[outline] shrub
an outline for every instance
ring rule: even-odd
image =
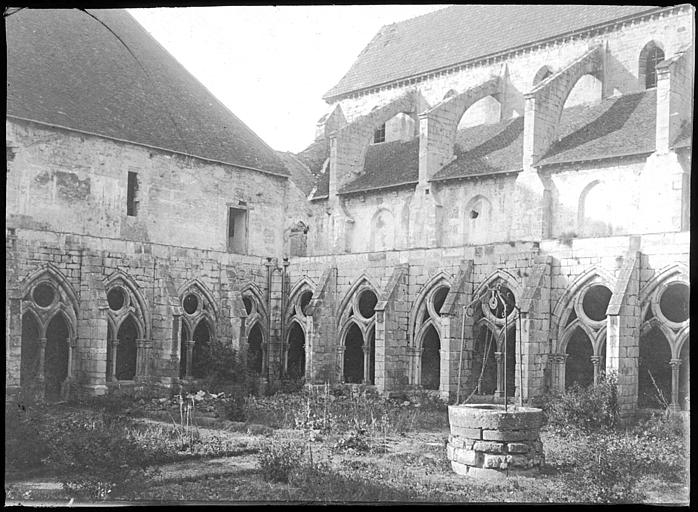
[[[276,443],[262,444],[258,453],[258,460],[264,481],[287,483],[292,473],[301,467],[303,462],[304,448],[290,443],[275,444]]]
[[[575,386],[559,395],[551,397],[542,404],[549,424],[554,429],[563,432],[570,428],[576,428],[587,432],[604,428],[612,428],[618,423],[619,415],[619,408],[617,398],[616,376],[612,373],[601,379],[598,385],[586,387]]]
[[[222,416],[229,421],[242,422],[246,421],[248,416],[245,398],[241,393],[234,393],[229,396],[218,400],[217,405]]]

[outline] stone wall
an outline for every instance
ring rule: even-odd
[[[15,120],[7,120],[7,146],[13,147],[13,157],[8,161],[6,218],[8,227],[37,229],[58,232],[210,250],[226,251],[228,206],[248,209],[248,254],[277,256],[282,252],[287,189],[287,179],[273,175],[66,130]],[[137,172],[138,179],[136,216],[127,216],[127,172]]]

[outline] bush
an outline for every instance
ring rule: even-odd
[[[549,426],[563,433],[570,428],[588,432],[604,428],[611,428],[617,425],[619,417],[619,410],[617,395],[616,377],[612,373],[601,379],[598,385],[585,388],[579,386],[575,386],[561,394],[550,397],[542,404]]]
[[[215,392],[221,387],[233,383],[244,383],[246,371],[241,364],[234,348],[230,345],[219,340],[215,340],[210,342],[208,349],[201,364],[202,368],[205,368],[206,376],[204,380],[206,388],[210,391]]]
[[[258,459],[262,475],[265,481],[287,483],[293,472],[301,467],[303,463],[304,448],[290,443],[276,444],[272,443],[261,445],[258,455]]]
[[[245,398],[239,393],[233,393],[231,396],[221,399],[217,403],[220,413],[226,420],[240,422],[245,422],[248,416]]]

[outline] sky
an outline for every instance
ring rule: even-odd
[[[298,152],[313,142],[317,120],[330,110],[322,97],[349,69],[356,57],[383,25],[411,18],[445,7],[441,5],[382,5],[324,6],[267,6],[128,9],[138,22],[191,73],[268,144],[276,150]]]

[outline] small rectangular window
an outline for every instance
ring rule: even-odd
[[[227,248],[229,252],[244,254],[246,253],[247,239],[247,210],[238,208],[234,208],[230,207],[228,215],[228,241]]]
[[[385,138],[386,128],[385,124],[382,124],[379,128],[375,130],[374,134],[374,138],[373,142],[376,143],[380,143],[385,142]]]
[[[128,172],[127,195],[127,216],[136,216],[137,212],[137,203],[138,205],[137,197],[138,185],[137,176],[137,172]]]

